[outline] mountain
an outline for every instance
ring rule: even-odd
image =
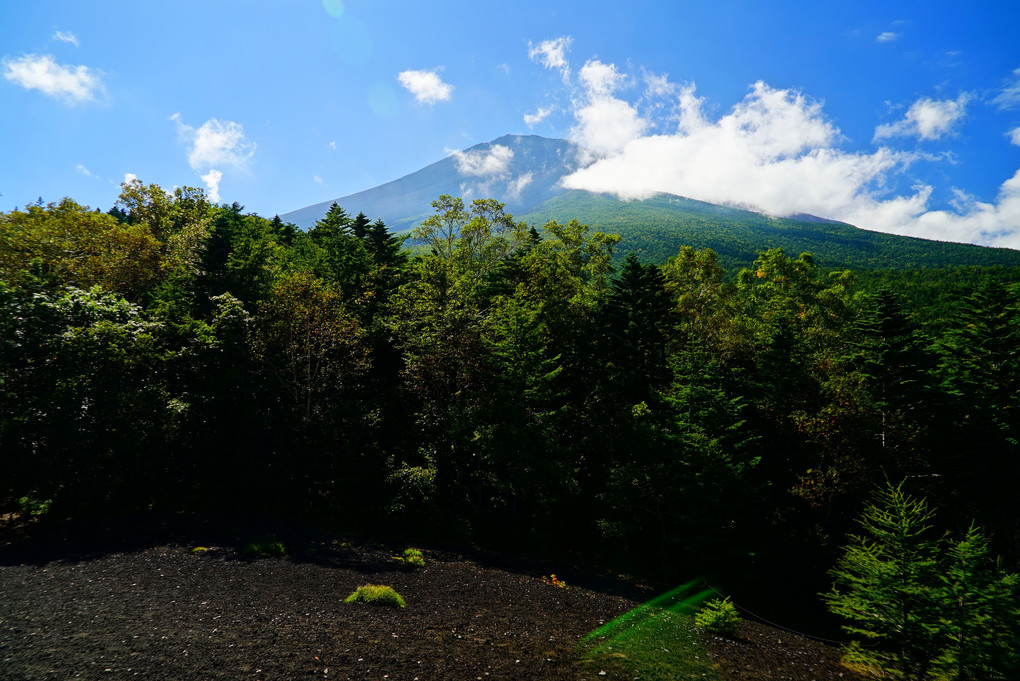
[[[662,263],[684,245],[715,250],[727,270],[749,265],[760,251],[779,246],[792,255],[810,251],[823,268],[915,270],[959,266],[1020,266],[1020,251],[936,241],[869,231],[814,215],[800,214],[786,218],[772,218],[758,213],[710,204],[664,193],[645,200],[621,200],[610,195],[565,189],[559,181],[583,165],[584,150],[569,141],[522,135],[507,135],[453,154],[414,173],[369,190],[319,203],[281,215],[282,219],[308,229],[323,217],[334,200],[352,215],[362,211],[372,219],[381,218],[393,232],[407,232],[432,213],[430,203],[443,193],[469,199],[494,198],[507,204],[507,210],[530,225],[540,226],[552,220],[563,222],[576,219],[599,231],[621,234],[620,255],[633,251],[644,261]]]
[[[537,205],[565,191],[558,183],[560,179],[579,167],[580,148],[568,141],[533,136],[507,135],[453,154],[416,172],[366,191],[322,202],[281,215],[281,219],[307,229],[321,219],[334,201],[353,215],[363,212],[372,219],[381,218],[393,232],[408,231],[431,214],[431,202],[443,194],[462,197],[467,201],[478,198],[495,198],[507,204],[507,210],[515,214]]]

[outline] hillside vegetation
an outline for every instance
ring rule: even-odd
[[[642,261],[662,264],[683,245],[697,249],[710,248],[717,253],[721,265],[730,271],[749,266],[764,248],[780,248],[791,255],[811,251],[821,269],[890,270],[915,270],[961,266],[1020,266],[1020,251],[935,241],[863,230],[844,223],[818,219],[773,218],[757,213],[729,208],[664,194],[646,200],[622,201],[612,196],[572,190],[528,210],[520,218],[538,226],[552,220],[568,221],[574,218],[594,229],[621,235],[621,252],[634,252]]]

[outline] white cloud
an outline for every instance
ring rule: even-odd
[[[558,38],[544,41],[535,46],[529,43],[529,59],[540,64],[545,68],[560,71],[563,82],[569,82],[570,68],[566,57],[566,53],[573,39],[567,35]]]
[[[668,76],[664,74],[650,74],[645,74],[644,78],[646,85],[646,95],[653,97],[663,97],[673,94],[676,90],[676,85],[670,82]]]
[[[916,136],[922,140],[936,140],[953,132],[953,128],[966,115],[966,105],[970,98],[967,93],[963,93],[955,100],[933,100],[929,98],[922,98],[913,103],[902,120],[889,124],[878,125],[873,138],[877,140],[897,136]]]
[[[452,155],[457,165],[458,171],[463,175],[486,178],[504,179],[509,176],[509,168],[514,156],[514,151],[505,145],[491,145],[488,149],[480,149],[472,151],[456,151]]]
[[[495,144],[487,148],[465,151],[456,151],[451,154],[456,163],[458,172],[468,179],[460,184],[460,190],[465,200],[477,197],[492,196],[495,185],[507,182],[506,192],[510,198],[516,198],[532,179],[530,173],[512,180],[511,168],[515,152],[507,146]]]
[[[78,48],[79,44],[77,37],[71,31],[65,32],[57,30],[53,36],[52,39],[57,41],[71,44]]]
[[[598,60],[590,60],[580,69],[579,78],[582,85],[590,96],[594,97],[611,96],[625,80],[625,76],[618,71],[614,64],[605,64]]]
[[[317,174],[313,174],[313,180],[316,184],[323,185],[324,183],[323,179],[319,176]]]
[[[89,178],[96,179],[96,177],[87,167],[82,164],[78,164],[75,168],[76,172],[84,176]]]
[[[431,71],[425,70],[407,70],[398,74],[398,79],[402,86],[412,94],[418,103],[425,104],[433,104],[439,101],[447,101],[452,97],[453,86],[443,82],[435,70]]]
[[[512,180],[508,185],[507,190],[507,194],[509,198],[515,199],[519,198],[524,189],[532,183],[533,179],[533,173],[528,172]]]
[[[37,89],[47,95],[58,99],[69,105],[96,100],[104,91],[101,72],[83,65],[71,66],[58,64],[52,56],[30,54],[17,59],[3,59],[4,78],[28,89]]]
[[[876,37],[876,42],[892,42],[898,39],[900,34],[887,31],[880,34]]]
[[[677,102],[681,110],[675,134],[636,136],[610,156],[572,174],[564,181],[567,187],[617,193],[626,198],[646,198],[660,191],[718,203],[746,206],[777,215],[811,211],[823,215],[833,203],[848,203],[860,186],[905,159],[891,152],[872,155],[846,155],[831,148],[840,138],[838,130],[821,115],[821,105],[794,91],[773,89],[761,82],[755,84],[744,100],[716,122],[708,121],[701,110],[702,100],[694,96],[694,86],[683,88]]]
[[[125,173],[124,177],[123,184],[130,185],[137,181],[138,179],[137,175],[133,173]]]
[[[524,114],[523,119],[526,125],[533,127],[547,118],[552,112],[552,108],[539,107],[535,113],[531,114]]]
[[[929,210],[927,204],[932,188],[925,186],[916,188],[914,197],[901,197],[887,201],[877,201],[860,205],[857,211],[849,213],[844,219],[856,225],[876,230],[940,240],[965,242],[1020,249],[1020,170],[1001,185],[995,203],[981,202],[959,191],[953,210]]]
[[[580,69],[579,76],[585,94],[574,103],[574,115],[577,123],[571,131],[572,138],[592,153],[600,156],[619,152],[631,141],[642,135],[649,125],[641,116],[633,105],[614,96],[615,91],[624,84],[625,78],[613,64],[605,64],[597,60],[590,60]]]
[[[848,222],[862,228],[926,238],[1020,248],[1020,170],[1002,185],[994,203],[982,202],[959,191],[951,210],[934,210],[930,205],[934,187],[921,185],[902,195],[892,194],[885,188],[911,164],[943,158],[881,147],[870,153],[842,151],[839,146],[844,140],[837,127],[823,116],[822,104],[794,90],[774,89],[761,82],[754,84],[744,100],[715,120],[708,118],[692,84],[677,88],[675,130],[667,134],[622,135],[629,138],[614,150],[603,144],[604,157],[565,178],[564,183],[569,188],[611,193],[626,199],[640,199],[664,192],[715,203],[742,207],[777,216],[803,212]],[[967,96],[918,107],[912,120],[913,134],[935,138],[949,133],[962,115]],[[579,123],[575,140],[584,144],[587,130],[581,117],[593,107],[588,98],[573,103]],[[605,93],[600,97],[630,108],[632,120],[641,120],[634,107]],[[614,75],[593,79],[600,84],[620,82]],[[1011,139],[1020,145],[1020,128],[1010,132]],[[925,116],[928,110],[940,115]]]
[[[221,121],[213,117],[196,129],[184,123],[179,113],[175,113],[169,118],[176,123],[180,138],[189,145],[188,156],[189,163],[195,172],[215,166],[229,166],[237,168],[245,168],[256,150],[256,144],[246,140],[243,126],[233,121]]]
[[[218,170],[212,169],[201,177],[207,188],[207,197],[210,202],[215,203],[220,203],[219,185],[224,174]]]
[[[223,177],[223,172],[215,166],[245,170],[255,151],[256,145],[246,139],[243,126],[233,121],[223,121],[213,118],[209,119],[197,129],[184,123],[179,113],[175,113],[169,118],[176,123],[180,139],[188,145],[188,163],[206,185],[208,199],[215,204],[220,202],[219,188]]]
[[[327,148],[331,150],[336,150],[336,141],[332,141],[327,144]]]
[[[1013,145],[1020,146],[1020,127],[1016,127],[1008,133],[1010,140]]]
[[[1020,107],[1020,68],[1016,68],[1012,73],[1012,80],[1005,85],[1002,90],[992,101],[1001,108],[1008,109]]]

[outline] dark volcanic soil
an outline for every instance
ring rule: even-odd
[[[14,540],[0,548],[0,679],[375,679],[606,679],[581,667],[576,645],[582,636],[652,596],[616,583],[590,581],[591,589],[582,587],[584,576],[563,575],[572,587],[564,590],[543,582],[537,565],[426,551],[427,567],[411,572],[392,562],[393,549],[348,546],[339,539],[290,523],[242,518],[195,519],[191,518],[79,524]],[[851,679],[852,675],[838,665],[837,650],[763,625],[745,623],[739,639],[704,638],[712,657],[725,679]],[[407,601],[407,608],[399,609],[342,602],[357,586],[368,583],[392,585]],[[246,558],[236,548],[273,535],[287,546],[287,557]],[[211,547],[204,555],[191,552],[195,546]]]

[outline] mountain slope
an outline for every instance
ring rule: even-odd
[[[507,204],[507,210],[530,225],[540,226],[553,219],[564,223],[574,218],[598,230],[622,235],[618,254],[634,251],[644,261],[662,263],[684,245],[715,250],[726,269],[750,265],[760,251],[779,246],[792,255],[810,251],[822,268],[887,269],[911,270],[959,266],[1020,266],[1020,251],[942,242],[868,231],[846,224],[807,214],[778,219],[751,212],[664,194],[642,201],[622,201],[612,196],[562,188],[561,179],[581,166],[582,150],[570,141],[511,134],[453,154],[418,171],[378,187],[283,214],[281,218],[306,229],[322,218],[334,200],[351,214],[363,212],[372,219],[382,219],[393,232],[407,232],[431,214],[431,202],[443,193],[469,199],[494,198]]]
[[[307,229],[321,219],[334,201],[352,215],[363,212],[373,219],[382,219],[393,232],[409,231],[431,213],[431,202],[443,193],[461,197],[466,201],[477,198],[495,198],[507,204],[508,211],[516,213],[541,203],[564,191],[558,184],[560,179],[577,168],[578,147],[571,142],[534,136],[508,135],[486,143],[476,145],[462,152],[458,152],[409,175],[365,191],[312,205],[281,215],[281,219]]]
[[[531,224],[540,225],[552,220],[563,222],[574,218],[600,231],[622,235],[619,251],[624,254],[633,250],[642,261],[662,263],[684,245],[715,250],[726,269],[750,265],[761,250],[780,246],[791,256],[810,251],[822,268],[885,269],[923,269],[956,266],[1020,266],[1020,251],[929,240],[864,230],[844,223],[807,216],[802,219],[773,218],[757,213],[715,205],[666,194],[640,201],[621,201],[611,196],[574,190],[561,194],[517,217]]]

